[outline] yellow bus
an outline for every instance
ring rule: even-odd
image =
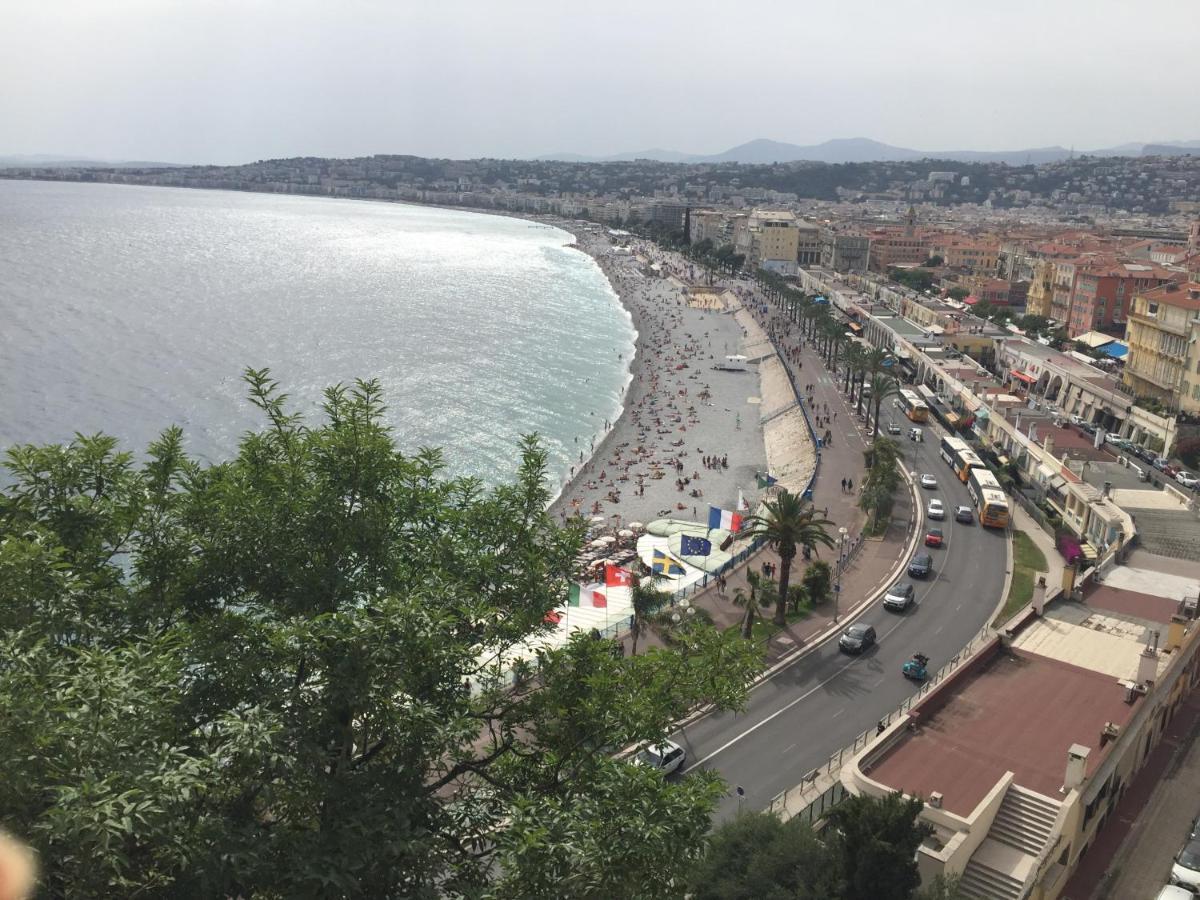
[[[994,475],[987,468],[974,468],[970,470],[967,482],[969,493],[976,507],[980,523],[987,527],[1005,528],[1010,522],[1010,508],[1005,495]]]
[[[899,402],[906,416],[912,421],[918,423],[927,423],[929,412],[927,404],[913,391],[903,388],[900,392]]]
[[[940,443],[940,456],[955,473],[960,481],[966,483],[972,468],[987,468],[981,458],[972,450],[964,439],[951,436],[943,437]]]

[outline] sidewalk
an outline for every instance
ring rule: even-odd
[[[1054,540],[1022,507],[1018,502],[1011,505],[1012,513],[1012,529],[1023,531],[1042,552],[1047,562],[1047,571],[1042,573],[1046,576],[1047,597],[1061,587],[1065,563],[1055,544]]]
[[[1168,878],[1174,853],[1182,846],[1197,810],[1195,801],[1200,792],[1200,694],[1194,691],[1180,706],[1161,739],[1127,789],[1079,863],[1061,895],[1064,900],[1116,900],[1153,897]]]

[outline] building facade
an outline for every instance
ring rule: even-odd
[[[1134,297],[1128,323],[1127,338],[1130,350],[1123,375],[1124,383],[1139,396],[1153,397],[1171,408],[1192,413],[1200,413],[1200,282],[1168,283]]]

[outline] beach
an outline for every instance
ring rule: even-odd
[[[603,438],[579,447],[579,461],[550,510],[561,522],[575,514],[618,527],[670,517],[705,522],[710,505],[734,511],[741,497],[744,509],[753,509],[759,496],[758,475],[773,470],[764,437],[764,418],[773,439],[773,453],[790,489],[802,490],[811,474],[815,453],[808,464],[790,462],[808,443],[799,409],[769,339],[730,289],[689,284],[690,263],[634,239],[628,252],[617,251],[604,233],[554,222],[575,234],[578,248],[596,259],[630,314],[639,337],[623,412],[616,422],[601,423]],[[743,371],[724,370],[727,356],[746,355]]]

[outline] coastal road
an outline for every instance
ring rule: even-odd
[[[919,490],[923,507],[933,496],[942,499],[948,518],[940,524],[947,539],[942,549],[931,549],[935,571],[925,580],[900,578],[916,584],[916,604],[902,615],[883,610],[880,601],[873,604],[856,620],[873,624],[879,643],[859,658],[842,654],[832,639],[754,688],[742,713],[709,714],[671,736],[689,751],[689,771],[703,767],[721,772],[731,790],[716,812],[718,822],[737,812],[740,801],[746,810],[764,809],[776,795],[799,784],[804,776],[896,708],[920,686],[901,676],[901,665],[917,651],[929,656],[931,672],[941,667],[985,625],[995,609],[1005,581],[1007,554],[1005,532],[953,522],[953,509],[959,504],[971,504],[966,488],[938,456],[938,437],[930,424],[921,444],[902,439],[908,470],[936,475],[937,490]],[[894,409],[893,418],[907,430],[908,422]],[[844,597],[843,607],[850,607],[862,598]],[[731,792],[740,785],[746,793],[741,801]]]

